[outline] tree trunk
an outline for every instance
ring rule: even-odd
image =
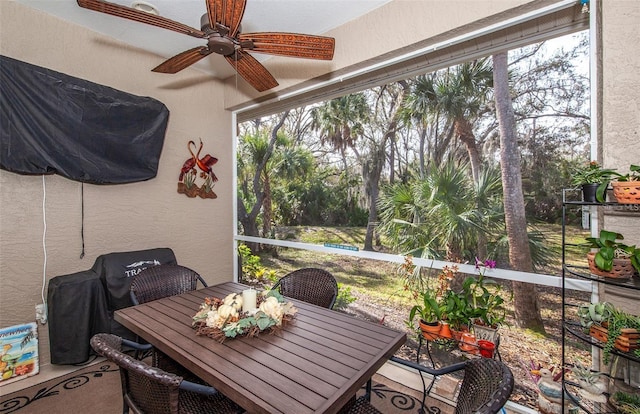
[[[262,236],[266,238],[270,237],[271,230],[272,214],[272,203],[271,192],[270,177],[268,173],[265,173],[263,180],[263,192],[264,194],[262,210],[263,214],[263,229]]]
[[[277,138],[277,132],[283,125],[290,111],[286,111],[272,130],[268,147],[264,157],[256,168],[253,179],[253,190],[256,198],[256,202],[249,213],[239,197],[238,198],[238,215],[240,222],[243,226],[244,234],[248,236],[259,236],[259,233],[256,221],[259,213],[263,205],[265,194],[260,178],[267,165],[268,161],[272,154]],[[247,243],[253,254],[259,253],[259,245],[256,243]]]
[[[515,132],[515,120],[511,98],[509,94],[507,52],[503,52],[493,56],[493,63],[494,89],[497,117],[499,123],[501,151],[500,151],[504,206],[506,227],[509,244],[509,258],[511,267],[516,270],[531,272],[533,268],[529,245],[521,174],[520,155]],[[515,319],[518,326],[540,332],[545,332],[538,304],[538,296],[536,286],[528,283],[513,281]]]
[[[481,158],[478,150],[473,132],[472,127],[468,120],[464,118],[459,118],[455,120],[455,130],[457,135],[466,148],[469,156],[473,179],[475,184],[478,185],[481,165]]]
[[[364,243],[363,250],[368,251],[373,251],[373,242],[375,227],[377,224],[377,201],[379,193],[379,182],[385,155],[384,144],[381,150],[376,151],[372,159],[367,163],[367,167],[362,167],[367,171],[363,171],[366,181],[367,194],[369,201],[369,208],[368,223]]]
[[[409,87],[406,81],[398,81],[401,88],[396,98],[389,117],[390,121],[381,142],[375,147],[369,163],[363,164],[363,177],[366,183],[369,200],[369,216],[367,229],[363,249],[366,251],[373,251],[374,226],[377,224],[377,204],[380,178],[386,158],[386,142],[394,143],[399,119],[399,111],[407,94]],[[393,164],[390,168],[393,169]]]
[[[237,197],[238,213],[238,218],[243,228],[244,235],[258,237],[259,233],[255,218],[252,219],[250,215],[247,212],[244,204],[240,196]],[[259,251],[259,247],[258,243],[250,242],[245,242],[253,254],[257,254]]]

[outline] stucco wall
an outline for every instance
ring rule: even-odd
[[[603,110],[603,165],[623,173],[627,173],[630,164],[640,165],[640,77],[640,58],[637,52],[640,41],[640,32],[637,28],[640,23],[640,8],[637,2],[617,0],[603,2],[602,17],[603,62],[602,75],[603,88],[602,92]],[[603,225],[607,229],[621,232],[629,244],[640,244],[640,215],[605,215]]]
[[[640,41],[640,31],[636,30],[640,23],[640,9],[636,1],[616,0],[602,2],[602,126],[602,143],[603,165],[609,168],[613,168],[622,173],[626,173],[630,164],[640,165],[640,80],[638,76],[640,69],[640,58],[637,52]],[[622,233],[626,243],[640,245],[640,214],[637,210],[633,213],[624,213],[604,214],[601,228]],[[637,315],[639,310],[637,291],[622,289],[607,285],[603,287],[604,293],[602,300],[610,301],[626,311]]]
[[[46,279],[91,268],[97,255],[111,252],[137,250],[167,246],[174,250],[179,263],[195,269],[210,283],[232,279],[232,161],[231,116],[221,105],[223,89],[221,82],[204,78],[201,73],[187,70],[174,76],[149,72],[159,61],[158,57],[123,45],[110,39],[9,1],[0,1],[0,52],[4,55],[141,96],[150,96],[164,103],[171,112],[157,177],[142,183],[108,186],[84,185],[84,228],[86,256],[81,260],[81,184],[55,175],[46,176]],[[1,170],[0,175],[0,328],[36,320],[34,306],[41,301],[44,255],[42,244],[43,232],[43,185],[41,176],[22,176]],[[208,153],[220,159],[213,169],[219,178],[214,190],[219,198],[214,200],[192,199],[177,193],[178,173],[188,156],[187,141],[201,139],[204,143],[203,154]],[[39,328],[41,364],[49,362],[47,326]],[[204,80],[190,86],[174,87],[178,82],[196,77]]]

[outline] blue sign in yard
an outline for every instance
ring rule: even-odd
[[[338,248],[339,249],[355,251],[359,251],[359,248],[354,246],[344,245],[332,243],[324,243],[324,247]]]

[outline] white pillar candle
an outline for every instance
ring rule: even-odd
[[[242,308],[243,312],[251,312],[256,309],[257,299],[257,291],[254,289],[247,289],[242,292],[243,304]]]

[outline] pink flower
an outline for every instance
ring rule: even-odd
[[[482,267],[492,269],[496,267],[496,261],[487,259],[483,263],[481,260],[476,257],[475,260],[475,266],[476,270],[480,271]]]

